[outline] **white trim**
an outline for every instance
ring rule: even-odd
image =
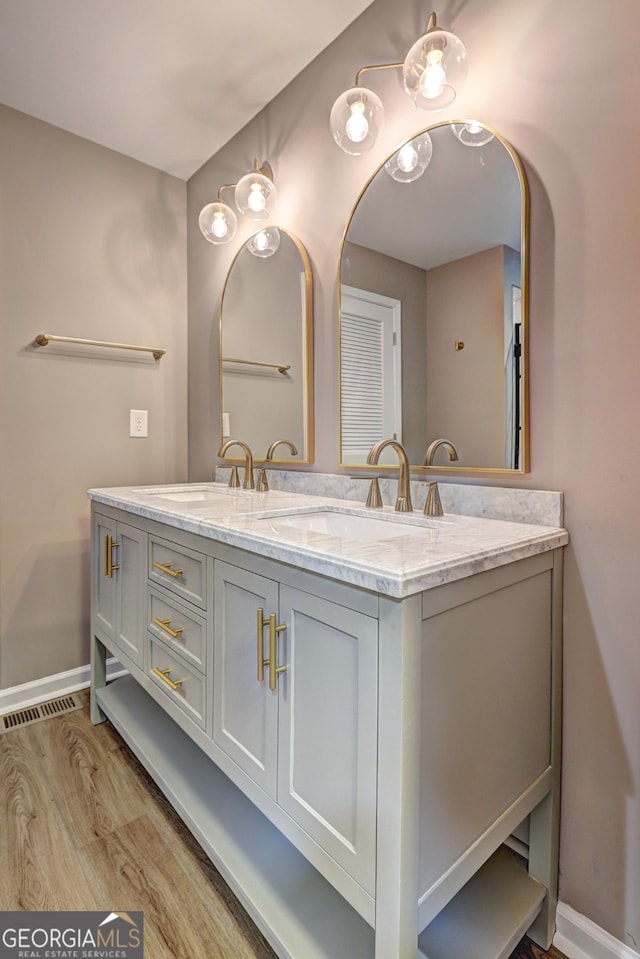
[[[565,903],[559,902],[556,915],[556,932],[552,944],[570,959],[640,959],[640,954],[615,938],[589,919],[576,911]]]
[[[0,691],[0,716],[24,708],[86,688],[90,685],[90,665],[80,667],[9,688]],[[107,662],[107,679],[111,680],[128,673],[116,658],[109,658]]]

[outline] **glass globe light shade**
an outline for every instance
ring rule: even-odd
[[[349,155],[361,155],[372,148],[382,127],[384,115],[383,105],[378,96],[364,87],[355,87],[345,91],[335,102],[330,113],[330,126],[332,135],[336,143]]]
[[[280,242],[280,233],[278,229],[274,227],[267,227],[259,231],[250,238],[247,243],[247,247],[252,254],[257,257],[266,258],[273,255],[278,249]]]
[[[267,218],[270,214],[270,201],[275,198],[275,185],[271,179],[255,169],[241,178],[238,182],[235,189],[235,202],[241,213],[253,220],[259,220]]]
[[[403,79],[405,90],[419,109],[433,111],[441,110],[451,104],[465,81],[467,72],[467,61],[466,50],[462,42],[453,34],[442,30],[436,29],[428,32],[410,48],[403,65]]]
[[[455,136],[466,146],[483,146],[492,140],[495,136],[488,129],[477,122],[473,121],[469,121],[464,123],[455,123],[451,124],[451,128]]]
[[[198,220],[200,229],[205,239],[214,244],[222,244],[231,240],[235,235],[237,229],[238,221],[235,213],[229,206],[219,200],[205,206],[201,211]]]
[[[431,160],[433,149],[430,133],[426,132],[407,142],[398,150],[393,155],[385,164],[384,169],[396,182],[407,183],[417,180],[425,171]]]

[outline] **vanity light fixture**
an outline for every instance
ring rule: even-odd
[[[270,200],[275,197],[276,190],[270,165],[265,162],[259,168],[257,158],[254,162],[254,170],[242,177],[238,182],[235,189],[235,202],[241,213],[253,220],[259,220],[266,219],[270,214]]]
[[[260,230],[249,239],[247,243],[247,247],[252,255],[262,258],[266,258],[272,256],[277,250],[280,244],[280,231],[275,227],[267,227]]]
[[[494,138],[494,134],[476,121],[466,121],[468,122],[456,123],[451,124],[452,131],[459,141],[467,146],[482,146],[487,144]]]
[[[222,185],[218,190],[216,202],[205,205],[199,215],[199,227],[205,239],[214,244],[223,244],[233,239],[237,230],[238,222],[236,214],[230,206],[222,201],[221,194],[224,189],[233,189],[236,206],[242,214],[253,220],[260,220],[269,217],[271,213],[270,204],[275,195],[276,190],[270,165],[265,161],[260,167],[256,158],[253,170],[244,176],[236,183]]]
[[[229,242],[235,235],[238,223],[237,216],[231,208],[221,200],[221,191],[234,185],[226,185],[219,188],[216,202],[205,205],[199,215],[199,227],[204,237],[210,242],[217,245]]]
[[[346,152],[352,155],[359,155],[371,149],[382,127],[384,114],[382,102],[373,91],[360,85],[360,78],[366,72],[387,69],[402,69],[404,89],[417,108],[430,111],[442,110],[453,102],[466,77],[467,69],[466,48],[456,35],[438,28],[435,13],[431,13],[425,34],[414,43],[403,62],[365,66],[356,73],[355,86],[344,92],[335,102],[330,114],[330,127],[334,140]]]

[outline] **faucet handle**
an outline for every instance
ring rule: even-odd
[[[437,482],[432,481],[428,483],[427,490],[427,496],[424,511],[425,516],[443,516],[443,511]]]
[[[378,478],[374,477],[371,481],[366,504],[366,508],[381,508],[383,504],[379,486]]]
[[[231,488],[239,488],[241,484],[240,483],[239,474],[237,465],[234,465],[231,470],[228,486]]]
[[[258,476],[256,482],[256,491],[261,492],[269,491],[269,487],[267,478],[266,469],[263,467],[258,469]]]

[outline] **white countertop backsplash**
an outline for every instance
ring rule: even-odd
[[[425,518],[422,513],[426,492],[424,483],[413,483],[414,511],[408,523],[422,527],[424,535],[403,535],[399,524],[406,523],[408,515],[395,513],[391,505],[375,511],[363,508],[369,480],[322,474],[269,470],[270,492],[231,491],[207,501],[181,502],[164,499],[159,493],[189,486],[108,488],[89,490],[91,500],[279,561],[367,589],[399,598],[565,545],[569,534],[561,527],[562,497],[560,493],[440,484],[445,515],[441,518]],[[366,542],[290,527],[277,529],[277,517],[297,512],[308,512],[320,509],[378,518],[391,524],[388,537],[384,530],[379,540]],[[385,503],[394,503],[396,480],[384,479],[380,483]],[[275,523],[255,522],[271,516]],[[501,518],[488,518],[500,512]]]
[[[439,480],[438,486],[444,512],[495,519],[559,527],[563,525],[563,492],[466,485]],[[369,487],[370,477],[268,469],[267,474],[270,487],[279,490],[357,501],[364,505]],[[397,488],[397,479],[391,476],[378,479],[384,503],[394,506]],[[424,510],[427,482],[423,480],[411,480],[411,493],[414,510]],[[217,482],[228,483],[230,468],[216,467],[215,478]],[[243,477],[244,468],[239,466],[240,476]]]

